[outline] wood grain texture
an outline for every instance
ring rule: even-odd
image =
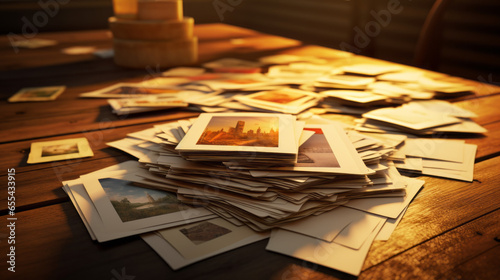
[[[380,265],[370,268],[363,273],[359,279],[409,279],[413,278],[424,279],[496,279],[500,273],[500,259],[498,254],[500,247],[500,243],[494,240],[500,232],[499,222],[500,218],[500,204],[496,210],[486,214],[426,241],[400,254],[395,255]]]
[[[365,268],[378,265],[386,260],[426,241],[474,220],[492,211],[497,211],[500,207],[500,187],[500,179],[497,166],[500,162],[500,158],[496,157],[475,165],[474,183],[471,183],[425,177],[425,185],[411,204],[403,219],[387,242],[375,242],[370,251],[368,260],[365,264]],[[500,229],[500,220],[498,220],[497,229]]]

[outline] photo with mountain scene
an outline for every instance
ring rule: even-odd
[[[323,132],[322,128],[304,128],[304,130],[313,131],[314,133],[310,138],[299,147],[297,163],[294,165],[297,167],[341,167]]]
[[[243,116],[239,117],[231,116],[214,116],[211,119],[197,142],[198,145],[215,145],[238,146],[279,147],[279,118],[274,116],[270,117]]]
[[[131,221],[182,211],[190,208],[179,201],[175,194],[163,191],[149,189],[135,186],[133,182],[125,180],[110,178],[98,179],[102,187],[121,220],[125,222]]]

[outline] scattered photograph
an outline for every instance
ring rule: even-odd
[[[50,87],[23,88],[7,100],[10,102],[19,102],[42,101],[48,101],[56,99],[65,89],[65,86],[54,86]]]
[[[252,84],[261,83],[263,82],[258,80],[252,79],[229,79],[225,80],[220,81],[222,82],[234,84],[238,84],[245,85]]]
[[[264,239],[269,236],[269,232],[263,233],[256,232],[246,226],[237,226],[219,217],[208,220],[158,231],[154,235],[160,237],[164,244],[169,246],[165,260],[175,269],[220,253]]]
[[[166,214],[182,211],[188,209],[189,207],[183,204],[177,199],[176,195],[172,193],[135,186],[133,182],[114,178],[104,178],[98,180],[122,222],[126,222]]]
[[[85,138],[75,138],[71,139],[67,139],[61,140],[40,142],[36,142],[32,143],[29,156],[27,162],[28,164],[36,163],[49,162],[63,160],[67,160],[77,158],[89,157],[94,155],[87,139]]]
[[[303,144],[299,146],[298,151],[297,162],[292,166],[275,167],[269,169],[276,170],[335,173],[340,174],[349,174],[366,175],[368,170],[361,157],[354,147],[341,126],[334,124],[311,124],[304,127],[303,132],[309,133],[314,132]]]
[[[281,104],[287,104],[300,99],[307,96],[299,92],[291,91],[281,91],[277,90],[279,91],[268,91],[262,92],[251,97],[253,99],[270,102]]]
[[[213,116],[196,144],[203,145],[217,145],[240,146],[279,147],[279,118],[271,116],[267,117],[249,117],[217,116]]]
[[[248,153],[252,154],[257,153],[261,154],[268,153],[274,153],[273,157],[291,158],[295,159],[298,150],[295,132],[296,126],[296,117],[288,114],[262,113],[202,113],[193,123],[189,130],[176,147],[176,150],[184,156],[199,155],[208,159],[215,159],[212,156],[228,153],[229,157]],[[211,157],[207,156],[211,153]]]
[[[179,231],[183,234],[191,241],[196,245],[202,244],[203,243],[214,239],[229,233],[231,232],[231,230],[209,222],[203,222],[195,226],[188,228],[184,228]]]
[[[140,97],[161,95],[168,94],[170,95],[177,94],[181,91],[180,90],[158,86],[149,86],[141,85],[130,83],[119,83],[102,89],[90,92],[80,94],[81,97],[100,98],[121,98]]]
[[[294,166],[301,167],[341,167],[323,132],[322,128],[304,128],[304,130],[313,131],[314,133],[310,138],[299,147],[297,163]]]
[[[270,111],[279,112],[289,114],[297,114],[317,104],[319,95],[313,92],[289,88],[282,88],[284,89],[268,90],[259,92],[248,95],[236,96],[234,98],[243,104],[254,107]]]
[[[42,148],[42,152],[41,156],[44,157],[69,154],[74,154],[79,152],[77,143],[72,143],[70,144],[55,145],[43,146]]]
[[[136,87],[130,86],[120,86],[120,87],[113,89],[103,93],[104,94],[112,94],[133,95],[138,95],[136,94],[145,95],[149,95],[167,93],[176,93],[179,91],[177,90],[172,90],[153,88]]]

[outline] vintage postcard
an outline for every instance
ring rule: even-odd
[[[52,86],[48,87],[44,87],[24,88],[19,91],[8,99],[9,102],[22,102],[45,101],[49,101],[54,100],[67,88],[64,86]]]
[[[230,151],[239,152],[258,152],[281,153],[296,153],[295,129],[295,117],[290,115],[278,114],[254,113],[222,113],[218,114],[201,114],[186,135],[175,149],[182,152],[188,151],[208,151],[215,152],[219,151],[222,153]]]
[[[362,246],[357,250],[332,242],[326,242],[319,239],[281,229],[272,231],[270,240],[266,248],[268,250],[280,253],[308,261],[345,272],[354,275],[359,275],[366,257],[373,241],[383,225],[381,221],[375,229],[371,231]]]
[[[358,153],[350,141],[342,128],[337,125],[332,124],[328,125],[306,125],[303,131],[311,131],[315,133],[299,147],[297,162],[294,166],[272,168],[278,170],[283,170],[313,172],[342,173],[347,174],[367,174],[368,169],[361,159]]]
[[[318,97],[317,93],[289,88],[285,89],[259,92],[253,94],[234,97],[241,103],[255,107],[285,113],[296,114],[315,105],[317,101]]]
[[[325,213],[296,221],[279,226],[280,228],[316,238],[328,242],[334,242],[343,245],[349,244],[349,242],[344,242],[348,239],[358,239],[354,243],[358,243],[364,241],[366,237],[360,236],[357,234],[369,233],[371,225],[369,221],[375,219],[378,223],[379,219],[385,219],[382,217],[378,216],[354,209],[341,206]],[[351,230],[353,226],[362,227],[355,231]],[[338,238],[337,242],[334,241]]]
[[[258,62],[239,59],[233,58],[223,58],[221,59],[203,64],[204,67],[212,69],[214,72],[237,73],[256,73],[260,72],[260,68],[261,64]]]
[[[258,88],[275,84],[265,76],[261,74],[228,74],[222,78],[214,80],[209,80],[197,82],[200,84],[206,85],[214,90],[247,90],[247,88]]]
[[[98,90],[80,94],[80,97],[99,98],[124,98],[141,97],[157,95],[173,95],[178,94],[182,90],[174,89],[169,89],[164,87],[150,86],[140,85],[132,83],[120,83]]]
[[[318,78],[317,81],[318,82],[330,84],[336,84],[348,86],[366,86],[371,83],[375,82],[375,78],[349,75],[329,75],[331,76],[326,76]]]
[[[186,107],[190,105],[183,100],[179,98],[167,96],[150,96],[152,97],[140,98],[136,98],[124,99],[123,107],[150,107],[148,108],[155,107],[169,108],[180,107]]]
[[[401,213],[407,207],[411,201],[417,194],[425,182],[421,180],[406,177],[402,177],[406,184],[406,197],[387,197],[377,198],[363,199],[359,199],[351,200],[343,206],[354,208],[374,214],[390,218],[397,218]],[[399,182],[396,184],[405,184],[400,182]]]
[[[415,108],[405,108],[400,107],[396,108],[387,108],[377,109],[364,114],[363,117],[396,125],[409,128],[413,130],[421,130],[434,127],[456,123],[460,123],[460,120],[454,117],[449,117],[448,115]]]
[[[385,101],[388,98],[385,96],[375,94],[369,91],[347,90],[330,90],[321,92],[321,95],[327,98],[331,97],[343,100],[359,103],[368,103]]]
[[[27,163],[37,163],[48,162],[72,159],[77,158],[90,157],[94,155],[90,146],[86,138],[76,138],[72,139],[58,140],[53,141],[39,142],[35,142],[31,144],[31,148]]]
[[[396,65],[390,65],[386,64],[386,65],[364,64],[353,64],[355,65],[350,65],[342,67],[342,70],[347,73],[351,73],[360,75],[373,76],[374,76],[391,72],[395,72],[403,70],[404,69],[400,66]]]
[[[151,246],[168,264],[174,271],[185,266],[239,247],[256,242],[269,237],[269,233],[258,233],[244,226],[236,226],[218,218],[199,223],[188,225],[167,230],[163,230],[142,235],[143,240]],[[189,235],[183,235],[182,230]],[[187,253],[188,257],[184,257]]]
[[[185,259],[192,259],[213,253],[229,245],[258,234],[249,228],[245,226],[238,227],[228,222],[221,218],[214,219],[178,227],[166,230],[159,231],[159,234],[175,248]]]
[[[194,208],[184,204],[179,201],[175,193],[159,190],[144,188],[128,178],[121,172],[112,172],[92,174],[81,176],[81,180],[91,200],[104,224],[111,230],[116,232],[143,229],[163,225],[181,225],[190,222],[191,219],[205,217],[213,214],[207,210],[202,208]]]

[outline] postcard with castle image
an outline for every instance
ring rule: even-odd
[[[180,151],[228,151],[286,153],[296,153],[295,128],[295,117],[291,115],[267,113],[215,113],[213,114],[201,114],[186,135],[179,144],[176,149]]]
[[[143,187],[135,182],[128,179],[123,173],[117,172],[109,172],[105,173],[91,174],[81,177],[82,182],[100,217],[105,225],[116,230],[134,230],[161,225],[173,224],[177,225],[181,224],[188,223],[193,219],[206,216],[212,216],[212,213],[205,209],[201,208],[195,208],[184,204],[179,201],[175,193]]]

